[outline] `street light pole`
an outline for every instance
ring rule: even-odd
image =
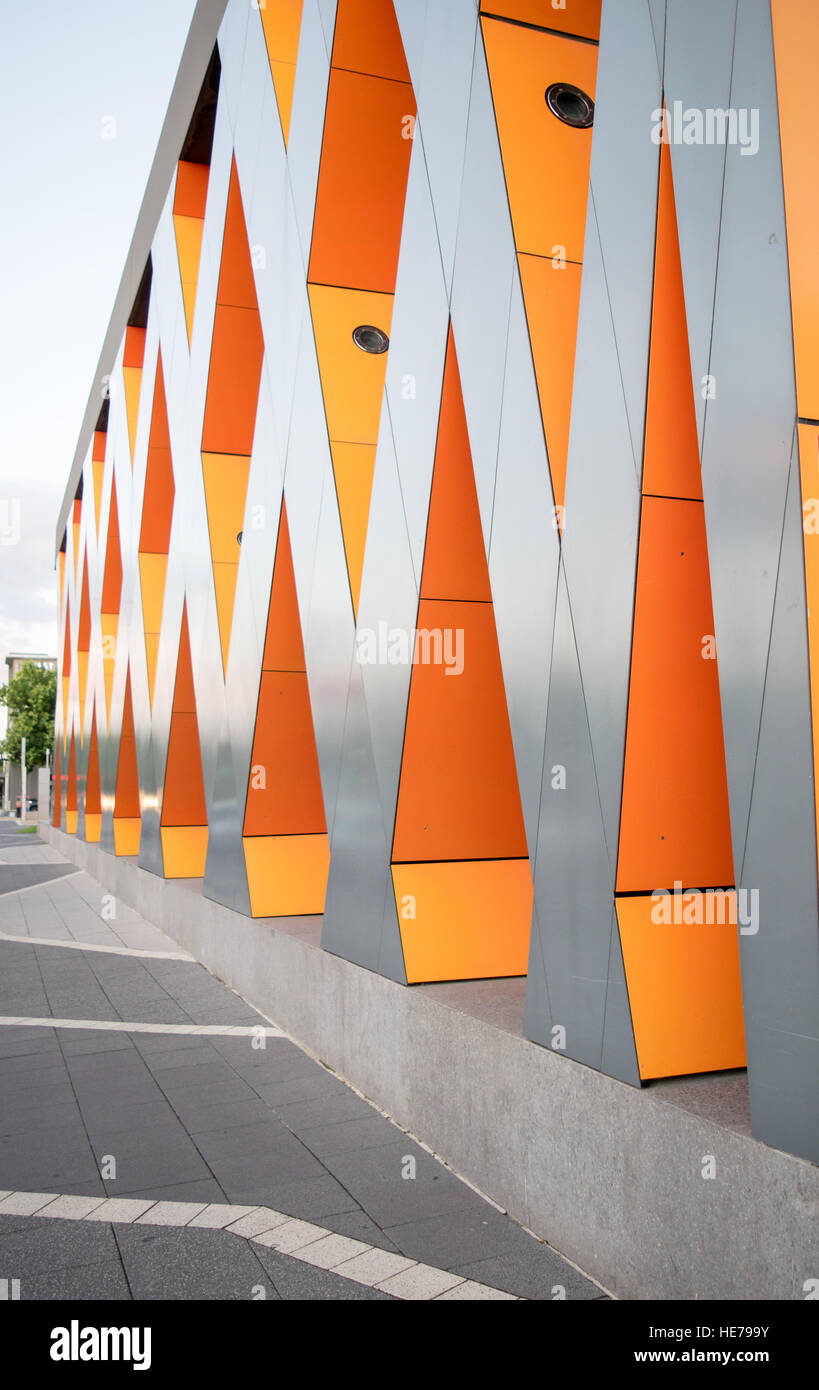
[[[22,735],[21,742],[21,825],[25,823],[26,815],[26,738]]]

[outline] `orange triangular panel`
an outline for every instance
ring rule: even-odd
[[[457,860],[526,857],[527,849],[488,573],[453,340],[450,334],[431,496],[418,619],[393,846],[393,862]]]
[[[116,783],[114,818],[135,818],[140,816],[139,782],[130,680],[130,671],[126,679]]]
[[[207,824],[207,816],[195,695],[186,607],[183,611],[164,786],[161,822],[162,826],[199,826]]]
[[[643,481],[643,493],[657,496],[702,499],[702,490],[695,407],[690,362],[684,292],[669,145],[661,146],[653,305],[649,365]]]
[[[260,11],[276,97],[285,143],[288,138],[303,6],[303,0],[266,0],[266,4]]]
[[[286,512],[283,504],[272,584],[244,828],[245,836],[323,834],[326,830],[323,798],[304,655]]]
[[[101,814],[101,788],[96,712],[92,716],[92,726],[89,744],[89,752],[86,785],[85,806],[86,816]]]
[[[283,501],[281,512],[263,657],[263,669],[267,671],[305,671],[306,668],[286,508]]]
[[[447,352],[421,584],[421,599],[456,599],[489,602],[491,594],[484,542],[453,335],[450,327]]]
[[[713,621],[703,504],[696,501],[647,497],[643,501],[639,548],[617,881],[617,892],[653,891],[671,887],[675,880],[702,888],[731,885],[734,880],[718,671],[713,638]]]

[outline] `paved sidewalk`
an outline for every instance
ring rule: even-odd
[[[307,1054],[163,934],[40,841],[0,820],[0,1278],[20,1299],[310,1299],[459,1298],[596,1299],[606,1296],[600,1288],[490,1204],[343,1081]],[[122,1029],[127,1024],[152,1026],[147,1032]]]

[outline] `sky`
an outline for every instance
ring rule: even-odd
[[[14,650],[57,655],[57,577],[53,561],[57,516],[99,356],[196,0],[0,0],[5,63],[0,92],[0,423],[0,684],[6,683],[5,655]]]

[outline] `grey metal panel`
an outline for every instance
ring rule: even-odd
[[[498,464],[489,555],[491,589],[529,851],[533,854],[537,839],[549,671],[552,646],[559,552],[558,534],[524,302],[518,276],[514,278],[502,410]]]
[[[253,186],[261,145],[277,144],[283,153],[283,138],[276,108],[270,65],[263,31],[260,11],[251,9],[248,20],[234,134],[238,174],[244,191],[250,191]],[[259,256],[254,255],[254,269],[259,279]],[[256,240],[250,234],[252,252]],[[246,219],[250,200],[246,197]],[[271,111],[269,98],[272,93],[273,108]]]
[[[358,618],[358,636],[395,628],[412,635],[416,626],[418,611],[418,587],[414,573],[398,476],[389,409],[383,409],[372,488],[368,539],[363,569]],[[412,667],[381,660],[376,663],[363,662],[360,667],[368,714],[379,800],[388,841],[391,846],[398,792],[406,716]]]
[[[572,610],[607,843],[613,874],[617,857],[639,519],[641,498],[633,457],[621,377],[622,358],[618,357],[592,195],[589,201],[582,279],[565,500],[565,526],[562,551]]]
[[[205,896],[247,915],[251,915],[241,834],[242,820],[227,731],[219,741],[216,762],[216,774],[212,800],[209,809],[209,839],[203,891]]]
[[[227,0],[198,0],[188,35],[120,283],[81,428],[76,451],[57,521],[55,549],[59,549],[85,456],[99,413],[102,381],[111,371],[144,269],[159,213],[164,203],[199,91],[210,60],[217,33],[225,11]],[[239,9],[243,0],[233,0]]]
[[[402,953],[398,970],[395,937],[400,935],[389,864],[391,838],[386,832],[380,809],[361,668],[353,661],[347,698],[344,749],[331,848],[331,857],[321,941],[323,948],[354,963],[389,975],[400,983],[406,983]]]
[[[648,9],[657,56],[658,70],[662,77],[664,63],[664,48],[667,30],[667,5],[666,0],[647,0]],[[616,3],[616,0],[606,0],[606,4]]]
[[[423,66],[425,45],[425,29],[427,20],[428,0],[393,0],[396,16],[400,31],[404,50],[417,101],[420,89]],[[435,0],[439,5],[442,0]]]
[[[601,1069],[604,1073],[635,1086],[641,1085],[629,999],[616,910],[614,905],[612,912],[609,961],[601,1065]]]
[[[309,255],[323,133],[330,63],[325,35],[316,0],[304,0],[301,25],[301,32],[288,142],[288,162],[292,193],[299,233],[305,264]]]
[[[597,1068],[601,1067],[612,928],[613,881],[607,853],[582,683],[565,574],[559,575],[544,762],[543,788],[534,877],[542,962],[533,943],[529,970],[545,969],[551,1013],[548,1019],[536,1016],[533,1005],[543,999],[542,987],[528,996],[523,1030],[532,1040],[551,1045],[553,1027],[561,1025],[566,1029],[565,1050],[570,1057]]]
[[[709,369],[709,362],[726,145],[692,145],[674,142],[670,144],[695,404],[700,440],[705,416],[702,382]],[[665,57],[665,105],[673,114],[674,102],[682,103],[682,109],[726,109],[729,104],[737,0],[669,0]]]
[[[420,131],[418,127],[411,157],[386,376],[386,388],[405,519],[416,582],[420,586],[449,324],[449,310]]]
[[[746,836],[796,406],[785,226],[770,15],[767,0],[744,0],[738,12],[731,104],[759,109],[760,149],[753,157],[742,156],[739,146],[728,146],[710,370],[716,381],[716,396],[706,404],[702,460],[703,493],[717,646],[735,872],[738,882],[742,879]]]
[[[661,105],[661,82],[651,20],[645,0],[618,0],[603,6],[596,88],[594,132],[590,159],[590,182],[595,201],[597,221],[629,423],[632,451],[638,476],[641,468],[654,254],[659,146],[651,143],[651,113]]]
[[[516,253],[483,43],[476,43],[451,302],[453,326],[484,537],[488,542],[495,479],[512,281],[516,270]]]
[[[795,449],[791,466],[745,858],[741,887],[759,892],[759,931],[739,935],[753,1133],[769,1143],[819,1163],[819,896],[817,892],[816,830],[801,497],[798,455]]]
[[[396,6],[418,107],[420,130],[426,134],[425,154],[447,290],[451,287],[455,253],[464,153],[478,22],[478,13],[474,0],[437,0],[425,7],[412,0],[397,0]]]
[[[218,33],[218,42],[221,65],[219,97],[226,103],[229,111],[231,128],[235,129],[241,97],[246,33],[251,10],[247,0],[230,0]]]
[[[338,0],[318,0],[318,9],[326,44],[328,59],[331,55],[333,43]]]

